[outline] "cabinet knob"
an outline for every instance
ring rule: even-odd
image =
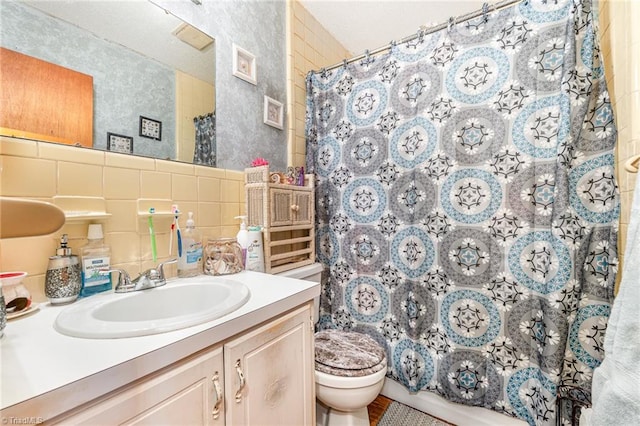
[[[297,205],[291,205],[290,209],[297,212],[298,210],[299,212],[299,206]]]

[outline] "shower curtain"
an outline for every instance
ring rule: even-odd
[[[216,138],[215,115],[213,112],[205,115],[196,117],[194,118],[195,132],[195,145],[193,163],[200,165],[216,166],[216,151],[217,145]]]
[[[602,360],[604,335],[613,295],[617,258],[618,191],[614,176],[615,127],[596,36],[596,21],[590,0],[530,1],[391,46],[388,52],[307,76],[307,166],[316,176],[317,257],[325,266],[322,291],[320,327],[366,332],[387,348],[388,376],[414,391],[431,390],[454,402],[485,407],[518,417],[533,425],[552,425],[556,419],[556,393],[562,384],[590,389],[591,372]]]

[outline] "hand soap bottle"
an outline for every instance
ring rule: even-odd
[[[182,248],[181,254],[178,259],[177,272],[178,277],[191,277],[203,274],[203,261],[202,238],[201,234],[195,227],[192,212],[188,212],[188,218],[186,222],[186,228],[182,234],[181,240]]]
[[[56,251],[56,255],[49,258],[48,267],[45,278],[45,294],[52,305],[74,302],[80,293],[82,283],[80,263],[78,257],[72,254],[71,249],[68,245],[67,234],[62,234],[60,246]]]
[[[248,216],[237,216],[234,218],[242,220],[240,227],[240,229],[236,235],[236,239],[241,248],[242,252],[242,261],[243,269],[246,265],[246,258],[247,250],[250,244],[250,240],[249,233],[245,221]]]
[[[88,243],[81,248],[82,280],[82,289],[79,297],[86,297],[101,292],[111,290],[112,286],[111,275],[100,275],[100,271],[106,270],[110,270],[110,248],[104,244],[102,225],[98,224],[90,224],[88,228]]]

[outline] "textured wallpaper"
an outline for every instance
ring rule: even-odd
[[[249,167],[255,156],[268,159],[273,169],[283,170],[287,163],[286,130],[278,130],[263,123],[263,104],[265,95],[286,104],[286,36],[285,32],[286,4],[283,0],[272,1],[264,0],[243,1],[237,0],[204,0],[202,5],[196,5],[189,0],[155,0],[153,1],[216,39],[216,97],[218,140],[218,167],[239,170]],[[253,85],[232,75],[232,47],[234,43],[256,56],[257,70],[257,85]]]
[[[268,96],[286,105],[286,1],[252,0],[204,0],[202,5],[196,5],[189,0],[154,0],[153,2],[215,38],[216,48],[216,108],[218,159],[218,168],[242,170],[256,157],[268,158],[273,169],[284,170],[287,160],[286,121],[283,131],[264,124],[263,119],[264,95]],[[106,149],[106,133],[111,132],[133,136],[135,153],[149,155],[151,147],[162,158],[173,157],[175,128],[173,91],[152,89],[160,81],[166,80],[172,89],[174,76],[161,66],[151,73],[146,66],[144,75],[136,74],[142,65],[139,58],[117,54],[101,40],[70,35],[62,26],[45,23],[46,16],[29,8],[30,17],[21,25],[11,25],[15,14],[24,13],[24,6],[3,0],[0,4],[1,20],[0,39],[3,46],[94,76],[94,121],[95,147]],[[253,54],[257,64],[257,85],[253,85],[232,75],[232,47],[234,43]],[[163,140],[159,142],[137,136],[139,114],[163,121]],[[78,48],[91,53],[90,59],[72,52]],[[127,93],[135,93],[134,100],[124,100]]]
[[[175,158],[175,75],[173,70],[118,45],[100,39],[78,28],[19,3],[2,1],[0,5],[1,20],[0,39],[3,47],[93,76],[94,94],[94,148],[106,149],[108,132],[134,137],[134,153],[159,158]],[[140,115],[162,121],[162,140],[158,141],[138,136]]]

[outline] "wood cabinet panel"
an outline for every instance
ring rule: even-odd
[[[218,379],[218,386],[223,390],[223,351],[221,346],[200,355],[166,368],[152,377],[121,391],[105,397],[88,407],[82,407],[51,422],[51,424],[76,425],[82,424],[103,425],[198,425],[221,426],[225,424],[223,407],[215,416],[213,412],[218,396],[215,388],[214,377]]]
[[[315,424],[315,394],[313,340],[310,303],[303,308],[292,312],[275,321],[225,344],[224,350],[227,405],[227,425],[294,426]]]
[[[0,127],[4,135],[9,136],[28,137],[70,144],[78,144],[89,147],[93,146],[93,77],[29,56],[4,48],[0,48],[0,116]]]

